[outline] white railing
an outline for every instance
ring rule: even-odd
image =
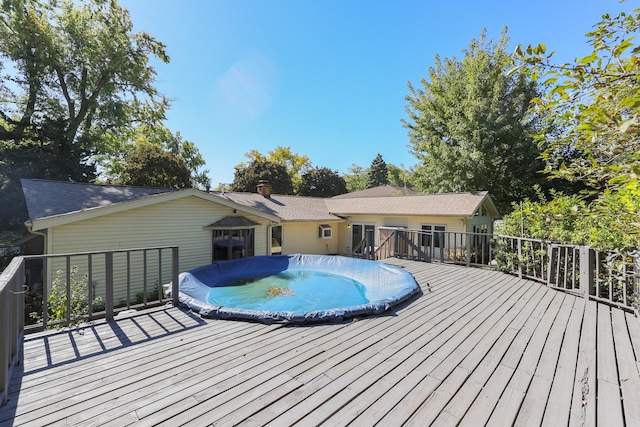
[[[13,370],[18,363],[24,333],[102,318],[113,320],[116,313],[122,310],[150,307],[168,302],[163,296],[162,283],[171,281],[172,291],[171,304],[178,306],[178,289],[179,255],[177,246],[143,248],[63,254],[19,256],[14,258],[5,270],[0,273],[0,315],[2,320],[0,339],[0,405],[6,404],[9,381]],[[99,309],[94,303],[97,297],[102,297]],[[150,293],[157,293],[157,298],[148,298]],[[39,290],[35,289],[37,279],[40,283]],[[34,309],[37,316],[28,316]],[[141,295],[136,301],[134,291]],[[81,279],[76,278],[78,274],[82,275]],[[25,296],[29,300],[25,305]]]

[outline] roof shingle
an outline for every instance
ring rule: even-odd
[[[284,221],[317,221],[322,220],[327,221],[336,220],[340,220],[341,218],[331,213],[325,202],[329,199],[298,196],[281,195],[273,194],[268,198],[255,193],[230,192],[232,193],[213,193],[215,194],[242,205],[250,207],[278,216]]]
[[[340,199],[332,198],[326,200],[329,211],[334,214],[339,215],[371,214],[376,215],[412,215],[435,216],[471,216],[487,194],[486,190],[481,192],[463,193],[424,194],[390,197],[373,197]]]
[[[36,220],[59,215],[73,213],[135,200],[153,195],[177,191],[173,189],[94,184],[34,179],[22,179],[21,182],[30,220]]]

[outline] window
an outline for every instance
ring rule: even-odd
[[[324,239],[328,239],[332,238],[332,227],[327,224],[322,224],[320,225],[319,226],[319,236],[317,237]]]
[[[440,232],[446,232],[446,226],[434,225],[422,225],[421,230],[422,228],[423,233],[422,238],[422,246],[426,247],[430,247],[433,239],[433,248],[440,248],[444,246],[444,235]]]
[[[254,229],[229,229],[227,230],[213,230],[213,261],[222,260],[227,260],[254,256]]]

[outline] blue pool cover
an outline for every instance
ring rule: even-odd
[[[181,304],[206,317],[260,321],[264,323],[283,322],[301,323],[324,322],[371,314],[379,314],[419,293],[420,289],[412,275],[401,269],[380,262],[337,256],[294,254],[274,256],[259,256],[216,263],[181,273],[179,277],[179,299]]]

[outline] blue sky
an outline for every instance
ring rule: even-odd
[[[129,9],[136,31],[145,30],[167,45],[170,64],[156,63],[158,89],[173,101],[166,126],[196,144],[206,161],[213,187],[233,181],[234,166],[246,160],[244,154],[255,148],[265,154],[278,146],[291,147],[293,152],[309,156],[314,166],[327,167],[344,174],[353,163],[367,168],[378,152],[389,163],[408,168],[416,162],[409,149],[406,129],[402,127],[409,81],[417,87],[438,54],[442,57],[461,56],[461,51],[486,28],[489,37],[497,39],[503,27],[508,26],[511,46],[544,43],[557,53],[558,61],[566,62],[589,53],[585,35],[604,13],[616,14],[637,5],[613,0],[543,0],[534,2],[513,0],[413,1],[305,0],[120,0],[120,4]]]

